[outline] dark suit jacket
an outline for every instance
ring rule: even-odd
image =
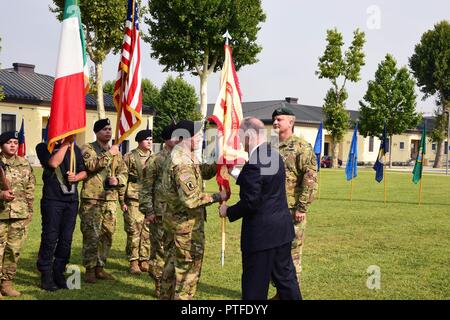
[[[240,201],[234,205],[228,208],[227,213],[230,222],[243,218],[241,233],[241,250],[244,252],[254,252],[274,248],[292,241],[294,237],[294,229],[290,212],[288,208],[285,185],[285,169],[283,161],[281,157],[276,150],[272,149],[269,144],[264,143],[255,150],[250,157],[249,162],[245,164],[236,182],[240,187]]]

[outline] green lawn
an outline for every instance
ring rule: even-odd
[[[387,206],[383,205],[383,185],[375,182],[373,169],[361,170],[354,184],[353,201],[349,201],[350,183],[346,182],[343,170],[322,170],[320,199],[313,204],[309,213],[303,261],[303,277],[302,292],[305,299],[450,299],[450,178],[442,175],[424,175],[423,200],[421,207],[417,205],[418,187],[411,182],[411,174],[393,172],[388,174],[389,193]],[[81,290],[69,290],[47,293],[38,288],[39,276],[35,266],[40,239],[40,218],[39,201],[41,194],[41,169],[35,169],[38,183],[36,190],[35,213],[19,264],[16,287],[24,293],[21,299],[153,299],[153,283],[147,275],[131,276],[128,272],[128,263],[124,253],[125,237],[122,214],[118,212],[118,223],[108,267],[117,280],[90,285],[81,282]],[[208,209],[208,221],[206,225],[206,253],[196,299],[240,299],[241,256],[239,247],[240,223],[227,224],[227,240],[225,267],[220,267],[220,223],[217,213],[217,204]],[[381,289],[376,291],[367,289],[366,282],[368,278],[367,269],[372,264],[381,268]],[[81,233],[77,224],[74,236],[71,264],[81,266]],[[208,192],[216,189],[215,181],[210,181],[207,186]],[[236,190],[230,202],[238,200]]]

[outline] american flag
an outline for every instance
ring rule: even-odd
[[[142,99],[141,82],[140,41],[138,15],[138,7],[137,0],[128,0],[128,10],[121,56],[113,95],[114,103],[117,113],[117,122],[115,140],[117,144],[125,140],[141,123]]]

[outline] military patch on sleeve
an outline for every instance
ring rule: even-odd
[[[188,181],[186,184],[187,188],[191,191],[194,190],[195,187],[192,181]]]
[[[89,152],[87,152],[83,155],[83,159],[87,160],[88,158],[89,160],[90,156]]]

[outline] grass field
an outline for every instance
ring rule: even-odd
[[[418,206],[418,186],[411,182],[411,174],[393,172],[388,174],[388,205],[383,204],[383,184],[375,183],[373,170],[362,169],[354,183],[353,202],[349,201],[350,183],[346,182],[344,172],[340,170],[322,170],[320,199],[315,201],[308,215],[308,222],[303,259],[303,269],[302,292],[305,299],[450,299],[450,178],[443,175],[424,175],[422,206]],[[153,299],[153,283],[147,275],[131,276],[128,272],[128,263],[124,253],[126,236],[123,227],[122,213],[118,212],[118,223],[108,268],[117,279],[113,281],[103,281],[91,286],[81,281],[81,290],[67,290],[48,293],[38,288],[39,276],[35,264],[40,241],[40,217],[39,200],[41,196],[41,169],[36,169],[37,181],[34,218],[23,250],[16,281],[17,288],[23,292],[22,299]],[[240,231],[240,222],[227,223],[227,241],[225,267],[220,267],[220,225],[216,205],[208,208],[208,220],[206,226],[206,252],[196,299],[240,299],[241,256],[239,247]],[[381,273],[381,288],[377,290],[367,289],[366,282],[368,278],[367,268],[372,265],[379,266]],[[71,264],[81,266],[81,233],[78,223],[74,235]],[[207,183],[207,191],[216,190],[215,180]],[[237,201],[237,188],[236,188],[230,203]],[[81,268],[83,277],[85,268]]]

